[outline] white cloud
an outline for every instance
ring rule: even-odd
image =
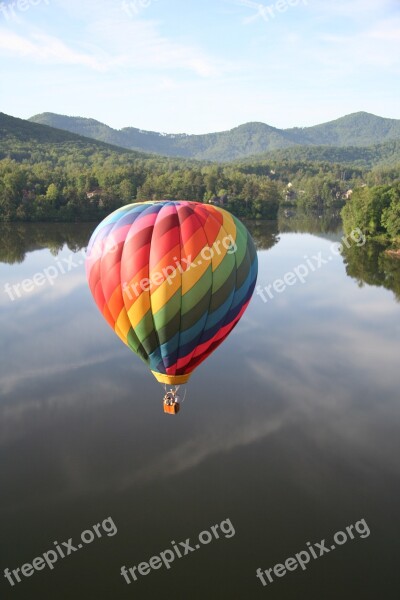
[[[154,69],[165,71],[180,69],[191,71],[198,76],[206,78],[219,76],[225,72],[235,70],[236,66],[232,63],[209,55],[200,48],[188,43],[170,39],[159,32],[159,24],[154,21],[139,19],[126,20],[106,18],[95,21],[88,27],[89,38],[95,39],[108,48],[113,53],[121,57],[121,64],[126,67],[143,70]]]
[[[72,13],[72,17],[80,20],[75,39],[71,38],[70,31],[62,40],[27,25],[26,34],[22,35],[5,28],[0,29],[0,50],[12,56],[52,64],[74,65],[96,71],[108,71],[113,67],[146,71],[150,70],[171,71],[175,69],[189,71],[202,78],[216,77],[236,69],[237,65],[210,55],[201,48],[187,41],[173,40],[159,32],[160,23],[142,18],[127,18],[121,9],[102,3],[85,7],[86,21],[82,21],[82,9],[76,5],[67,7],[60,2],[62,9]]]
[[[0,29],[0,50],[14,57],[29,58],[35,61],[51,64],[78,65],[97,71],[103,71],[108,69],[112,65],[117,63],[118,59],[111,60],[102,53],[90,54],[74,50],[55,37],[40,33],[35,33],[30,36],[30,39],[5,29]]]
[[[227,453],[239,448],[248,446],[268,437],[280,430],[285,424],[286,420],[290,418],[288,411],[284,410],[278,415],[268,415],[266,419],[249,421],[239,428],[221,431],[219,427],[215,426],[211,429],[202,430],[198,436],[184,441],[153,461],[146,464],[133,474],[128,474],[123,481],[118,482],[118,489],[123,490],[129,488],[135,483],[141,484],[174,476],[195,468],[208,459],[222,453]]]
[[[70,363],[49,365],[41,365],[36,368],[27,369],[12,373],[9,373],[0,378],[0,388],[3,395],[10,394],[17,386],[21,386],[26,381],[33,380],[46,379],[54,376],[72,372],[107,362],[115,357],[115,353],[106,353],[96,357],[85,359],[80,358],[78,361]],[[20,413],[25,409],[31,409],[32,407],[30,400],[11,406],[7,404],[0,409],[3,415],[8,414]],[[45,401],[37,405],[37,408],[42,408]]]

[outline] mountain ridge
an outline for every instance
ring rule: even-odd
[[[231,161],[275,150],[301,146],[358,147],[384,143],[388,141],[400,139],[400,120],[381,117],[362,111],[341,117],[332,121],[309,127],[280,129],[258,121],[245,123],[226,131],[203,134],[165,133],[144,130],[136,127],[125,127],[118,130],[94,119],[61,115],[54,113],[42,113],[31,117],[28,121],[56,128],[127,149],[179,158],[188,158],[221,162]]]
[[[0,112],[0,159],[7,157],[22,160],[27,157],[41,152],[45,154],[49,152],[52,147],[56,153],[62,152],[62,147],[68,147],[68,152],[73,145],[80,152],[90,153],[99,152],[124,154],[128,153],[133,158],[157,158],[188,163],[192,163],[195,159],[190,159],[177,156],[172,157],[166,155],[129,149],[57,128],[13,117]],[[368,146],[328,146],[288,144],[283,147],[264,152],[252,153],[253,146],[250,145],[247,155],[235,157],[231,160],[229,164],[258,164],[262,162],[271,163],[326,163],[348,165],[361,168],[386,167],[397,167],[400,163],[400,138],[381,143]],[[214,141],[213,152],[218,153],[221,140]],[[265,125],[265,130],[269,132],[269,127]],[[257,129],[257,122],[253,125]]]
[[[50,126],[23,119],[9,115],[0,111],[0,138],[2,142],[6,141],[9,136],[12,135],[21,141],[27,141],[39,143],[50,143],[59,144],[71,142],[78,142],[86,144],[93,143],[117,152],[123,152],[129,150],[122,147],[107,143],[63,129]]]

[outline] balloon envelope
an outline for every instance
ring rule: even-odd
[[[221,208],[201,203],[184,201],[157,201],[131,204],[120,208],[101,222],[94,232],[89,243],[86,264],[87,277],[92,294],[99,309],[115,332],[149,367],[159,382],[175,385],[185,383],[195,368],[215,350],[233,329],[243,314],[251,298],[257,278],[257,255],[251,236],[239,220]]]

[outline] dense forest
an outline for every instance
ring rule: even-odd
[[[343,224],[346,231],[359,227],[367,236],[374,237],[380,236],[395,239],[400,238],[400,182],[392,185],[385,185],[370,187],[363,187],[356,189],[342,211]]]
[[[119,155],[98,153],[89,155],[82,148],[78,155],[75,150],[69,155],[65,147],[62,160],[50,155],[49,160],[32,163],[26,161],[20,162],[13,159],[0,160],[0,217],[2,221],[62,221],[99,219],[123,204],[152,199],[185,199],[222,205],[239,216],[260,219],[274,219],[277,213],[280,197],[277,184],[267,177],[243,173],[237,170],[211,166],[190,166],[157,159],[133,159]]]
[[[394,139],[384,143],[367,146],[356,146],[352,145],[343,147],[333,146],[295,146],[272,151],[247,158],[248,162],[252,163],[261,159],[278,162],[287,161],[320,162],[340,164],[368,169],[375,167],[394,167],[400,164],[400,139]]]
[[[0,114],[0,220],[4,222],[17,221],[83,221],[98,220],[121,205],[137,201],[165,199],[184,199],[221,205],[241,218],[262,219],[276,219],[279,207],[292,207],[315,210],[330,209],[338,211],[346,204],[343,213],[346,225],[365,226],[368,233],[386,233],[393,237],[398,236],[399,206],[399,170],[394,166],[367,168],[357,165],[298,159],[258,157],[223,164],[158,156],[127,150],[60,130]],[[363,221],[360,216],[365,208],[366,213]],[[376,200],[383,194],[384,201]]]

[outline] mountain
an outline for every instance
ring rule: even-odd
[[[0,112],[0,138],[2,142],[9,138],[15,138],[21,141],[28,141],[40,143],[60,143],[79,139],[82,140],[82,136],[77,136],[67,132],[66,130],[55,129],[44,125],[13,117]],[[85,139],[86,144],[89,140]]]
[[[400,162],[400,135],[395,139],[396,127],[400,122],[395,120],[391,127],[386,122],[390,119],[383,119],[386,125],[381,127],[381,136],[389,136],[389,141],[363,146],[342,146],[333,144],[334,130],[337,142],[338,131],[344,131],[341,139],[345,140],[346,129],[342,126],[345,121],[351,130],[351,123],[362,123],[356,119],[350,121],[348,117],[339,120],[339,125],[335,131],[330,123],[310,128],[295,130],[299,141],[308,140],[308,144],[294,144],[292,130],[280,130],[261,123],[250,123],[226,132],[198,136],[178,135],[165,135],[128,128],[119,132],[94,120],[46,114],[33,119],[55,123],[59,128],[29,120],[23,120],[0,113],[0,159],[8,156],[20,161],[34,156],[39,160],[53,153],[59,155],[65,150],[79,152],[86,156],[101,152],[105,155],[112,154],[126,154],[133,158],[149,158],[155,152],[165,156],[173,156],[172,160],[182,160],[181,155],[193,154],[196,145],[197,156],[207,156],[209,160],[219,161],[223,155],[230,161],[257,162],[261,161],[288,162],[319,162],[349,164],[363,168],[371,168],[375,166],[397,166]],[[365,140],[373,134],[378,138],[377,125],[382,119],[374,116],[362,131]],[[127,134],[136,139],[136,144],[148,153],[131,150],[124,146]],[[329,138],[331,145],[317,145],[310,142],[312,135],[317,142],[315,128],[325,141]],[[268,151],[263,150],[267,141]],[[82,130],[85,135],[75,133]],[[75,131],[65,130],[67,126]]]
[[[199,135],[169,134],[147,131],[132,127],[117,130],[93,119],[65,116],[52,113],[45,113],[31,117],[30,121],[60,129],[125,148],[168,156],[216,161],[230,161],[275,150],[301,146],[356,147],[369,146],[400,138],[400,120],[382,118],[365,112],[358,112],[324,124],[303,128],[280,129],[258,122],[243,124],[228,131]]]
[[[120,146],[100,141],[95,138],[88,136],[84,136],[77,133],[70,132],[64,128],[55,128],[46,124],[40,124],[30,120],[26,120],[10,116],[4,113],[0,112],[0,141],[2,145],[9,140],[17,140],[20,142],[30,142],[40,144],[57,144],[71,142],[88,145],[88,144],[118,152],[125,151]]]
[[[284,132],[262,123],[249,123],[235,128],[229,131],[201,135],[169,134],[147,131],[132,127],[116,130],[96,120],[77,117],[70,117],[48,113],[31,117],[30,121],[64,130],[129,149],[139,150],[173,157],[194,158],[198,160],[206,160],[227,161],[272,149],[286,147],[294,144],[291,140],[287,140]]]
[[[294,138],[298,144],[305,145],[351,146],[370,146],[374,144],[385,142],[392,139],[400,139],[400,120],[384,118],[364,112],[360,112],[351,114],[330,122],[306,128],[297,128],[287,129],[286,133]]]
[[[113,154],[128,154],[134,157],[148,157],[145,154],[131,151],[79,135],[60,129],[13,117],[0,112],[0,159],[8,157],[18,160],[28,160],[32,158],[37,161],[51,155],[61,155],[63,151],[72,149],[76,152],[80,152],[85,156],[101,152],[106,155]]]

